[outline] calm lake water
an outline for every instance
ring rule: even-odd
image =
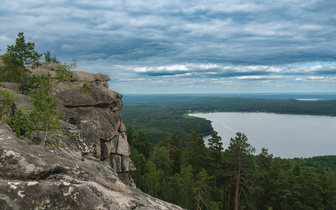
[[[259,154],[263,147],[267,148],[270,154],[273,154],[274,157],[288,158],[299,157],[308,157],[328,155],[336,155],[336,117],[321,116],[301,115],[273,114],[263,113],[201,113],[197,114],[190,114],[191,116],[205,118],[211,121],[213,129],[218,132],[218,135],[222,137],[224,150],[228,147],[231,136],[234,139],[236,132],[241,132],[246,134],[249,143],[257,149],[255,154]],[[209,137],[205,137],[206,144]]]

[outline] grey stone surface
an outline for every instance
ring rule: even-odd
[[[95,74],[90,73],[81,71],[74,71],[72,74],[72,81],[85,82],[89,82],[100,81],[105,82],[110,80],[110,77],[101,73]]]
[[[33,144],[30,140],[26,139],[22,140],[17,138],[6,125],[0,123],[0,205],[1,209],[12,209],[16,210],[25,209],[132,209],[182,209],[177,206],[152,197],[131,186],[135,183],[128,183],[128,186],[124,182],[130,181],[130,173],[121,173],[119,176],[106,161],[102,162],[95,158],[92,154],[88,154],[83,157],[81,153],[68,147],[52,150],[47,147]]]
[[[118,139],[118,143],[117,152],[115,153],[120,154],[125,156],[129,156],[131,153],[130,148],[128,143],[126,134],[125,132],[121,132]]]
[[[70,88],[63,85],[61,86],[55,86],[54,91],[57,97],[62,101],[65,107],[98,107],[109,108],[113,111],[121,110],[122,106],[121,95],[114,92],[110,90],[104,90],[95,87],[91,87],[88,94],[84,93],[82,90],[74,88]]]
[[[51,71],[45,68],[41,67],[38,67],[33,69],[29,68],[30,73],[29,74],[30,76],[34,75],[47,76],[51,76],[49,77],[53,79],[56,78],[56,73],[55,71]]]
[[[58,65],[57,63],[52,63],[48,65],[47,68],[52,71],[57,71]]]

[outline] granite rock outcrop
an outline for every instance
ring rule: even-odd
[[[30,140],[26,138],[22,140],[17,137],[6,124],[0,123],[0,203],[1,209],[45,209],[176,209],[180,209],[179,207],[154,198],[137,189],[131,177],[132,173],[137,169],[130,158],[131,151],[127,140],[126,129],[122,117],[116,112],[122,108],[122,95],[109,89],[107,81],[111,79],[108,75],[83,72],[72,72],[71,83],[59,83],[56,78],[57,64],[53,64],[46,67],[39,66],[31,71],[31,75],[45,75],[50,77],[53,84],[53,91],[58,99],[58,109],[62,110],[60,121],[63,133],[70,137],[65,146],[57,149],[36,144],[43,136],[43,131],[33,132],[34,139]],[[18,99],[15,103],[15,108],[30,106],[30,98],[23,94],[19,94],[18,85],[14,83],[5,83],[5,89],[18,94]],[[84,85],[88,90],[83,91]]]

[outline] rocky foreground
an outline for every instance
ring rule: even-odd
[[[0,209],[114,209],[182,209],[177,206],[152,197],[137,189],[131,177],[132,172],[136,169],[130,157],[130,148],[128,144],[125,125],[120,115],[115,112],[122,108],[122,95],[108,89],[107,81],[111,79],[107,75],[99,74],[92,74],[85,72],[72,72],[71,85],[64,83],[57,84],[56,78],[57,64],[50,64],[47,69],[41,67],[31,70],[33,74],[42,74],[51,76],[54,86],[54,92],[59,100],[58,108],[62,110],[62,114],[60,122],[64,133],[72,137],[62,148],[55,149],[50,145],[44,146],[36,144],[43,135],[43,132],[33,132],[34,140],[26,139],[20,140],[6,124],[0,124]],[[19,94],[18,83],[5,83],[5,89],[18,93],[19,97],[15,104],[15,108],[30,106],[30,98],[23,94]],[[90,93],[84,93],[80,88],[85,82],[90,88]]]

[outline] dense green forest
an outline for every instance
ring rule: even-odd
[[[243,133],[238,133],[230,141],[229,147],[224,150],[222,146],[221,139],[214,131],[207,147],[204,143],[202,135],[192,131],[185,141],[187,146],[183,148],[179,145],[180,138],[174,133],[160,145],[152,147],[148,142],[144,133],[127,130],[132,152],[131,157],[138,170],[133,173],[133,178],[136,183],[137,187],[153,196],[179,205],[187,209],[282,209],[336,209],[336,191],[335,156],[329,156],[309,158],[282,159],[268,154],[267,149],[263,149],[260,154],[254,154],[255,150],[248,142],[248,138]]]
[[[211,133],[212,129],[211,122],[205,119],[190,117],[182,113],[172,109],[166,107],[154,106],[144,106],[140,107],[136,106],[124,106],[123,110],[121,113],[125,123],[127,127],[133,128],[137,131],[143,131],[147,135],[148,141],[152,144],[158,144],[168,137],[171,133],[175,133],[179,136],[186,138],[189,133],[194,130],[205,135]]]
[[[228,148],[222,148],[221,138],[213,131],[208,145],[204,145],[203,134],[207,134],[212,131],[209,120],[187,117],[186,114],[193,112],[233,111],[250,112],[255,111],[282,113],[328,115],[334,116],[336,112],[336,100],[306,101],[300,101],[285,97],[281,99],[269,98],[249,98],[213,97],[189,95],[185,96],[133,96],[129,98],[124,97],[124,107],[121,113],[127,127],[127,133],[132,152],[131,157],[138,169],[133,174],[133,178],[139,188],[153,196],[179,205],[187,209],[295,209],[336,209],[336,156],[329,156],[306,158],[283,159],[275,157],[264,148],[260,154],[255,154],[255,149],[248,142],[248,138],[242,133],[237,133],[235,137],[232,137]]]

